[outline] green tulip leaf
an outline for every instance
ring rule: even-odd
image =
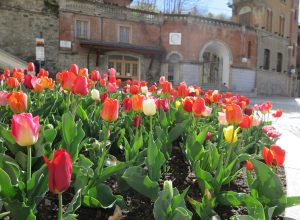
[[[185,131],[187,126],[189,122],[189,120],[184,120],[183,122],[179,123],[176,124],[175,127],[173,127],[170,131],[168,135],[169,139],[170,144],[171,143],[178,139],[181,135],[182,136]]]
[[[127,183],[130,186],[135,190],[141,194],[149,198],[153,201],[157,198],[159,190],[159,186],[157,182],[152,181],[146,174],[146,172],[143,168],[136,166],[132,166],[134,167],[129,167],[124,173],[122,177]]]
[[[72,200],[69,204],[66,210],[63,215],[63,218],[67,218],[70,215],[74,214],[77,209],[81,206],[81,189],[79,189],[74,196]],[[75,216],[76,218],[76,215]]]
[[[123,199],[122,196],[116,196],[112,194],[112,191],[110,187],[102,183],[100,183],[98,182],[95,187],[90,188],[87,192],[83,197],[83,199],[82,204],[89,207],[98,208],[109,208],[113,207],[115,203],[120,202],[122,202]]]
[[[14,187],[11,182],[11,180],[8,174],[1,168],[0,169],[0,196],[3,198],[12,198],[16,195],[16,191]]]
[[[10,211],[12,219],[17,220],[35,220],[36,218],[33,211],[30,207],[26,206],[25,203],[22,203],[16,200],[15,201],[8,203],[8,205],[6,207],[7,210]]]
[[[300,196],[296,196],[292,197],[288,197],[286,198],[287,200],[286,208],[294,206],[300,205]]]
[[[44,164],[40,167],[41,168],[33,173],[31,178],[27,185],[27,190],[28,190],[27,194],[28,200],[28,205],[31,207],[35,208],[34,206],[38,204],[44,197],[46,193],[48,190],[48,170],[46,164]]]
[[[283,190],[283,187],[278,176],[265,164],[257,160],[253,159],[251,159],[251,161],[255,169],[256,175],[257,176],[255,181],[253,183],[251,187],[257,191],[259,198],[259,199],[262,203],[263,204],[268,206],[269,207],[276,207],[275,212],[274,210],[274,215],[278,215],[280,214],[284,211],[287,204],[287,200],[285,194]]]
[[[67,150],[69,148],[73,140],[77,135],[76,123],[74,121],[72,114],[69,112],[65,113],[64,113],[62,117],[62,135],[65,142],[67,146]],[[73,148],[78,148],[75,146],[73,146]],[[68,152],[70,153],[69,150]]]

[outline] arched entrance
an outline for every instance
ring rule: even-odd
[[[200,53],[200,72],[201,74],[200,79],[202,86],[205,86],[211,89],[215,89],[224,90],[224,86],[229,88],[230,84],[229,82],[230,78],[230,65],[232,62],[232,55],[229,47],[223,42],[219,40],[210,41],[204,45]]]

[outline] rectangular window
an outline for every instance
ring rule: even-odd
[[[272,11],[269,9],[267,9],[266,22],[266,31],[272,32]]]
[[[279,19],[279,34],[280,36],[284,36],[285,21],[285,18],[282,16],[280,16]]]
[[[250,58],[251,57],[251,53],[252,45],[251,41],[248,41],[248,49],[247,54],[248,56],[246,57]]]
[[[76,20],[76,25],[75,36],[78,38],[88,39],[89,37],[89,23],[88,21],[80,20]]]
[[[282,70],[282,53],[277,53],[277,69],[276,67],[277,72],[281,72]]]
[[[131,28],[127,26],[119,26],[119,42],[128,43],[130,43],[130,36]]]
[[[263,66],[264,70],[269,70],[270,64],[270,50],[269,49],[265,49],[264,52],[264,65]]]

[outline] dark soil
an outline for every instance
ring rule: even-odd
[[[198,187],[196,179],[189,166],[187,165],[179,148],[175,147],[171,159],[167,162],[166,171],[162,176],[160,183],[161,187],[165,180],[171,180],[173,183],[173,187],[176,187],[181,192],[189,186],[188,196],[189,196],[198,201],[201,201],[201,193]],[[127,192],[118,192],[117,182],[113,178],[108,181],[108,183],[112,188],[115,193],[123,195],[125,201],[130,210],[122,210],[122,219],[127,220],[150,220],[154,219],[152,212],[153,210],[153,202],[149,199],[132,190],[128,190]],[[57,203],[58,205],[57,195],[50,193],[48,193],[43,201],[39,204],[38,209],[37,219],[45,220],[48,219],[57,219]],[[114,209],[94,209],[81,206],[77,211],[76,214],[78,214],[78,219],[83,220],[105,220],[113,214]],[[247,214],[247,210],[243,207],[238,207],[218,206],[216,211],[222,220],[229,219],[231,216],[239,214]],[[245,170],[237,176],[234,182],[224,188],[224,190],[230,190],[238,192],[249,192],[246,181]],[[64,199],[63,204],[67,204],[72,200],[73,193],[68,191],[63,194]],[[286,188],[284,167],[280,167],[277,172],[282,181],[284,187]],[[187,207],[194,213],[195,213],[191,205],[187,202]],[[201,219],[195,215],[193,217],[194,220]],[[275,218],[275,220],[284,219],[281,217]]]

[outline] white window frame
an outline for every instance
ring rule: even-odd
[[[90,39],[90,20],[86,19],[76,19],[75,21],[75,25],[74,30],[75,28],[74,32],[75,30],[75,37],[81,39]],[[77,36],[77,22],[87,22],[87,36]]]
[[[129,25],[118,24],[117,29],[117,38],[118,42],[123,43],[132,43],[132,27],[133,26]],[[120,28],[122,27],[129,28],[129,41],[127,42],[122,42],[120,38]]]

